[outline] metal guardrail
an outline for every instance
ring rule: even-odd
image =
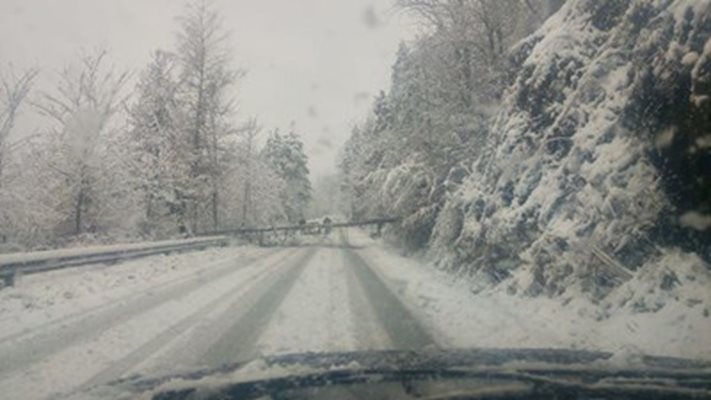
[[[371,225],[377,226],[379,232],[383,225],[397,222],[400,218],[381,218],[368,220],[344,222],[336,222],[324,224],[312,223],[303,225],[262,228],[251,228],[227,230],[202,234],[200,238],[178,241],[158,242],[146,245],[134,244],[128,244],[124,246],[109,246],[93,250],[74,252],[70,249],[54,251],[40,252],[19,256],[13,254],[5,255],[0,255],[0,281],[6,286],[13,286],[18,275],[40,273],[65,268],[100,263],[114,263],[157,254],[187,251],[215,246],[224,246],[231,240],[229,236],[234,236],[260,234],[260,244],[265,234],[293,231],[311,231],[319,233],[335,228],[356,227]]]
[[[225,246],[231,238],[225,237],[210,238],[192,239],[183,241],[157,242],[156,244],[143,246],[139,245],[111,246],[107,249],[98,248],[94,251],[83,252],[79,254],[61,255],[62,251],[38,252],[29,257],[13,257],[13,255],[0,256],[0,280],[6,286],[13,286],[18,275],[33,274],[71,267],[100,263],[114,263],[153,255],[202,249],[215,246]]]

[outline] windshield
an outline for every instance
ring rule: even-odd
[[[0,4],[0,377],[1,397],[22,399],[75,398],[86,390],[136,378],[166,377],[230,367],[245,370],[246,379],[267,379],[275,373],[266,359],[285,356],[308,364],[308,355],[361,354],[338,359],[342,368],[357,369],[396,352],[418,355],[442,351],[436,362],[418,358],[419,368],[442,368],[455,359],[460,367],[505,358],[465,356],[475,350],[501,350],[509,362],[605,362],[620,368],[645,360],[673,372],[711,362],[711,4],[708,0],[277,0],[255,1],[199,0],[3,0]],[[565,351],[559,357],[507,350]]]

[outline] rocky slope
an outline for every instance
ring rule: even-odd
[[[511,294],[560,296],[579,290],[595,301],[613,301],[617,307],[635,304],[640,310],[653,309],[655,299],[644,299],[640,292],[626,297],[619,291],[642,280],[648,292],[672,293],[677,286],[697,280],[707,282],[711,252],[711,34],[711,2],[703,0],[637,0],[623,1],[574,0],[569,1],[536,32],[516,47],[511,58],[513,79],[480,158],[474,164],[473,173],[450,195],[438,218],[430,243],[431,253],[441,267],[473,277],[483,287],[505,284]],[[709,296],[694,290],[681,292],[689,302],[711,304]]]

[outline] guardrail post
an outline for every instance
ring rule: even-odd
[[[17,272],[17,268],[13,267],[8,273],[3,274],[3,279],[5,288],[6,287],[12,287],[15,285]]]
[[[376,235],[377,237],[381,237],[382,235],[383,222],[379,222],[377,225]]]

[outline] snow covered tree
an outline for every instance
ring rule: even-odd
[[[255,159],[253,166],[253,173],[251,181],[251,204],[253,204],[247,222],[255,226],[273,226],[282,223],[288,219],[287,214],[287,204],[284,204],[282,195],[287,188],[287,184],[284,180],[261,155]]]
[[[230,98],[229,91],[242,72],[230,68],[230,54],[226,45],[227,33],[223,31],[221,21],[217,12],[208,4],[207,0],[197,0],[187,5],[185,14],[180,19],[180,28],[176,53],[180,70],[180,85],[178,93],[178,100],[185,116],[182,127],[189,140],[190,146],[190,191],[186,193],[188,200],[188,213],[191,231],[197,231],[201,215],[206,210],[213,229],[217,227],[219,220],[219,206],[220,184],[225,165],[225,138],[235,132],[231,126],[228,118],[233,111],[233,104]]]
[[[64,233],[57,230],[61,222],[67,219],[55,206],[58,193],[62,193],[63,182],[57,178],[56,173],[47,167],[46,159],[55,155],[47,144],[47,138],[40,135],[33,135],[20,142],[14,142],[8,155],[3,175],[3,187],[0,191],[0,234],[4,236],[6,247],[0,245],[0,251],[13,251],[36,248],[56,243],[58,236]]]
[[[142,73],[137,88],[137,100],[131,109],[129,119],[130,128],[128,145],[130,149],[132,170],[137,190],[143,195],[142,206],[144,213],[142,224],[144,233],[157,233],[162,236],[187,231],[186,210],[186,193],[188,192],[190,147],[181,125],[184,119],[179,106],[177,96],[179,88],[176,59],[174,55],[163,51],[156,51],[151,62]]]
[[[15,124],[18,113],[30,91],[38,72],[36,69],[31,69],[17,76],[11,71],[8,76],[0,75],[0,190],[2,190],[2,175],[6,154],[9,150],[9,145],[8,141]]]
[[[285,207],[282,196],[285,190],[285,182],[267,161],[261,151],[259,138],[262,128],[258,125],[256,120],[251,119],[242,128],[238,129],[240,140],[233,144],[230,154],[229,167],[224,173],[224,186],[222,198],[223,206],[222,221],[228,227],[250,227],[271,225],[282,223],[286,220]]]
[[[16,75],[12,70],[5,74],[0,74],[0,243],[5,243],[10,235],[16,235],[19,228],[16,222],[19,212],[17,205],[22,202],[23,198],[29,203],[29,199],[24,195],[24,191],[19,189],[18,185],[11,185],[11,183],[21,183],[14,179],[10,179],[7,172],[8,166],[12,157],[11,153],[18,148],[17,142],[11,145],[10,137],[16,122],[17,116],[31,89],[38,72],[35,68]]]
[[[398,0],[398,6],[414,15],[424,22],[429,33],[422,42],[432,49],[428,52],[433,55],[438,54],[430,60],[440,64],[447,72],[448,82],[457,94],[453,102],[460,103],[462,107],[469,108],[475,103],[476,98],[498,97],[503,87],[506,69],[506,54],[509,48],[522,38],[533,31],[549,13],[546,0]]]
[[[257,159],[258,155],[256,147],[257,145],[256,141],[261,129],[257,124],[255,119],[249,121],[243,132],[243,142],[241,156],[241,164],[244,171],[244,178],[242,181],[242,202],[241,225],[246,226],[252,226],[253,222],[252,215],[254,201],[253,194],[253,183],[254,179],[257,174],[256,169],[259,160]]]
[[[251,204],[258,203],[282,190],[282,181],[269,166],[263,174],[259,171],[267,163],[260,157],[257,143],[250,144],[250,156],[243,160],[239,153],[241,142],[233,125],[234,111],[231,89],[243,71],[231,68],[227,38],[216,10],[205,0],[195,0],[187,5],[185,14],[181,18],[174,52],[157,51],[140,76],[130,107],[125,107],[124,87],[129,75],[116,72],[108,65],[106,51],[84,55],[61,72],[56,89],[42,92],[34,103],[38,112],[47,117],[50,126],[25,140],[23,150],[9,157],[7,140],[19,105],[26,95],[36,72],[32,71],[14,81],[6,80],[1,92],[3,96],[0,111],[0,221],[4,231],[32,236],[20,220],[34,221],[40,231],[57,239],[65,236],[114,232],[162,237],[215,229],[222,221],[256,214],[255,223],[284,213],[281,206],[262,214],[250,210]],[[265,179],[270,186],[264,188],[248,179],[246,202],[226,194],[232,187],[236,172],[244,170],[254,175],[254,180]],[[1,188],[10,181],[13,188]]]
[[[268,138],[262,153],[266,162],[270,167],[284,182],[285,186],[281,193],[281,197],[287,219],[292,224],[304,218],[311,198],[311,186],[309,178],[309,172],[307,164],[308,160],[304,150],[302,141],[296,133],[292,131],[286,135],[281,135],[276,129]]]
[[[350,194],[354,218],[400,215],[403,219],[398,233],[406,245],[420,250],[427,244],[437,216],[447,197],[470,171],[472,162],[480,156],[507,81],[508,57],[510,48],[539,25],[550,11],[546,0],[400,0],[396,3],[403,10],[415,16],[425,28],[415,42],[400,45],[392,71],[392,82],[390,91],[377,97],[371,115],[357,127],[346,147],[341,166],[346,181],[343,190]]]
[[[316,218],[328,215],[338,215],[343,214],[349,210],[343,210],[343,199],[340,191],[341,183],[338,176],[334,174],[322,176],[315,180],[313,189],[312,200],[309,209],[309,218]]]
[[[67,225],[72,227],[66,231],[77,234],[96,229],[101,206],[99,198],[99,187],[111,187],[108,177],[115,171],[110,163],[115,160],[111,151],[112,140],[115,135],[115,127],[111,125],[112,119],[119,110],[125,98],[121,92],[129,76],[126,72],[118,73],[105,65],[107,53],[103,50],[92,54],[81,56],[78,63],[67,67],[61,72],[57,88],[54,92],[43,92],[36,106],[40,112],[54,121],[54,126],[51,131],[52,136],[47,145],[51,147],[53,154],[46,161],[48,167],[55,172],[57,178],[62,180],[61,193],[56,194],[59,201],[57,205],[65,216]]]

